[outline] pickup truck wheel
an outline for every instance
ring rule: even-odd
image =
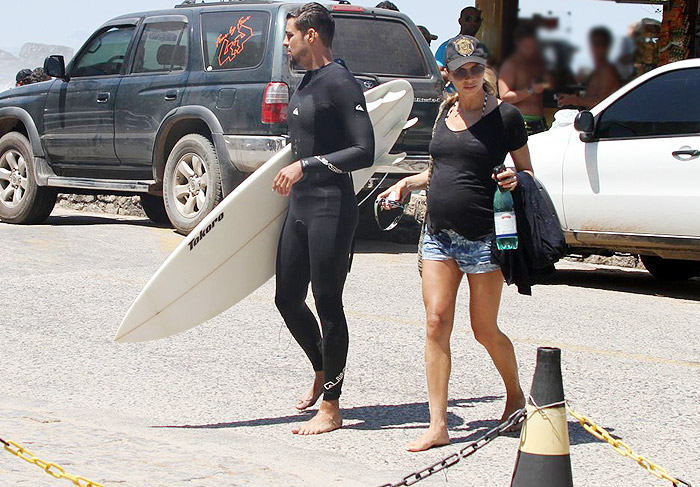
[[[166,211],[163,197],[149,194],[144,194],[140,196],[140,203],[144,211],[150,220],[159,225],[165,225],[170,226],[171,224]]]
[[[0,138],[0,220],[8,223],[23,224],[37,223],[46,219],[54,208],[58,192],[52,188],[38,186],[36,179],[33,152],[29,140],[19,132],[11,132]]]
[[[218,158],[213,144],[206,138],[197,134],[189,134],[180,139],[176,144],[168,157],[164,173],[163,189],[165,206],[169,219],[178,232],[188,234],[219,203],[222,197],[220,172]]]
[[[653,256],[641,255],[642,262],[646,268],[652,275],[658,279],[666,281],[680,281],[687,280],[693,277],[700,276],[700,262],[695,261],[668,259],[661,258],[657,256]]]

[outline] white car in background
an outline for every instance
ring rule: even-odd
[[[535,174],[550,199],[572,252],[588,254],[618,252],[639,254],[646,268],[659,279],[681,280],[700,275],[700,60],[694,59],[670,64],[656,69],[629,83],[589,111],[578,112],[567,110],[558,111],[552,130],[532,137],[529,142]]]

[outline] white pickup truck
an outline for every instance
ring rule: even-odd
[[[659,279],[682,280],[700,275],[700,60],[695,59],[665,65],[642,76],[622,88],[589,111],[576,112],[565,110],[558,112],[552,130],[532,137],[529,144],[536,176],[550,199],[572,252],[593,253],[627,252],[641,255],[644,266]]]

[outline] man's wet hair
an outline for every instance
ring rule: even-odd
[[[592,40],[596,38],[600,39],[606,47],[611,47],[613,43],[613,36],[611,31],[606,27],[602,26],[598,26],[590,30],[589,35],[589,39]]]
[[[378,3],[375,8],[381,8],[395,11],[399,12],[399,9],[393,2],[389,1],[383,1],[379,3]]]
[[[304,5],[288,14],[287,18],[295,19],[295,24],[297,28],[303,32],[307,32],[311,27],[318,33],[323,44],[328,47],[332,47],[335,30],[335,22],[328,9],[315,1]]]

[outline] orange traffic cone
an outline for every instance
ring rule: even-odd
[[[561,369],[561,349],[540,347],[537,354],[537,363],[527,408],[527,415],[522,428],[519,449],[512,480],[511,487],[572,487],[573,483],[570,456],[568,428]]]

